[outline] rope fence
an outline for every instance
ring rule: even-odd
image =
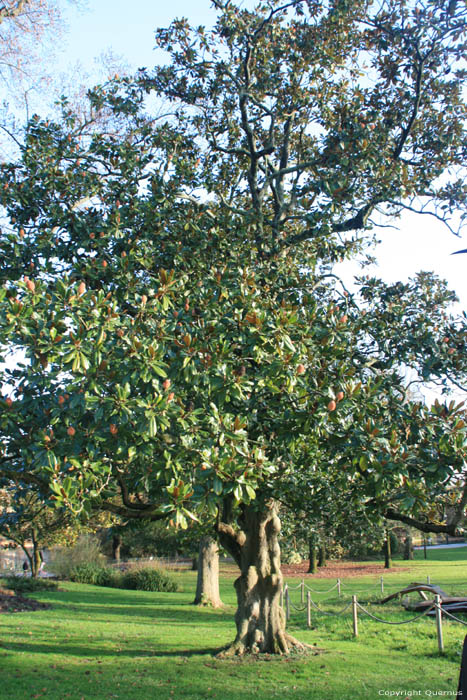
[[[342,582],[338,579],[335,585],[324,591],[320,591],[310,588],[303,580],[297,585],[291,586],[286,583],[282,592],[281,590],[280,604],[285,610],[286,621],[290,621],[290,608],[300,613],[306,610],[307,618],[307,627],[311,629],[311,612],[313,608],[319,614],[331,616],[340,616],[352,607],[353,636],[358,637],[358,613],[366,615],[371,619],[379,623],[397,626],[415,622],[431,614],[435,613],[439,653],[444,652],[443,626],[443,615],[448,618],[467,627],[467,622],[459,618],[443,608],[441,596],[436,595],[430,606],[419,614],[407,620],[393,621],[378,617],[365,608],[358,600],[356,593],[352,594],[351,599],[344,607],[337,611],[323,610],[311,597],[312,592],[316,594],[328,593],[337,588],[339,598],[342,593]],[[295,605],[290,598],[290,590],[300,591],[301,600],[300,605]],[[380,582],[380,591],[384,593],[384,581],[382,576]],[[430,584],[430,579],[428,575],[426,583]]]
[[[340,597],[343,588],[347,588],[347,584],[342,582],[341,579],[337,579],[335,584],[329,588],[324,590],[318,590],[311,587],[302,579],[302,581],[295,585],[286,584],[289,590],[296,590],[301,589],[301,602],[304,603],[304,593],[305,589],[316,594],[326,594],[336,589]],[[379,584],[376,584],[383,595],[384,593],[384,577],[381,575]],[[373,589],[365,589],[357,592],[360,593],[368,593]],[[427,576],[427,584],[430,585],[431,581],[429,576]]]

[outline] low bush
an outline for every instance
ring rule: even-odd
[[[69,576],[71,581],[81,583],[101,586],[114,587],[119,587],[119,581],[120,575],[111,568],[106,566],[102,566],[95,563],[88,562],[79,564],[71,569]]]
[[[147,567],[143,568],[136,568],[123,573],[120,586],[126,589],[159,592],[175,592],[179,590],[177,582],[167,573],[156,567]]]
[[[16,594],[28,593],[47,590],[57,590],[58,586],[57,582],[46,579],[34,578],[15,576],[9,576],[2,579],[1,582],[4,587],[8,589],[14,590]]]

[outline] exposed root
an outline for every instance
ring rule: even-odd
[[[233,642],[233,643],[224,647],[216,654],[216,658],[223,659],[231,658],[237,656],[242,656],[248,653],[246,648],[244,644],[240,642]]]
[[[289,634],[285,633],[282,640],[278,641],[274,650],[264,649],[259,649],[257,645],[249,647],[240,641],[236,641],[223,648],[216,654],[216,658],[223,659],[227,659],[248,656],[253,656],[259,659],[261,656],[268,657],[272,656],[305,655],[310,654],[315,655],[323,653],[325,650],[309,644],[301,642]]]
[[[206,596],[202,596],[201,600],[194,600],[192,604],[201,607],[206,607],[214,609],[224,608],[224,604],[220,601],[214,601]]]
[[[299,651],[303,651],[310,650],[317,651],[317,648],[312,645],[302,642],[301,642],[294,637],[285,632],[285,639],[290,652],[291,649]]]

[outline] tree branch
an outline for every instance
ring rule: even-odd
[[[384,513],[384,517],[390,520],[396,520],[413,527],[423,532],[443,533],[455,536],[458,532],[457,527],[459,520],[457,516],[454,522],[445,525],[432,523],[428,521],[423,521],[399,512],[392,508],[388,508]]]
[[[18,0],[15,7],[9,8],[4,6],[0,8],[0,23],[5,19],[12,19],[20,15],[28,4],[30,3],[30,0]]]

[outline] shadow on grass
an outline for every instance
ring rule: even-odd
[[[204,608],[200,610],[196,605],[178,603],[180,607],[167,610],[165,606],[160,608],[152,602],[146,605],[136,604],[129,600],[117,605],[102,604],[102,602],[88,605],[81,603],[77,605],[70,601],[65,601],[49,599],[51,606],[49,613],[59,613],[61,622],[69,616],[75,618],[78,613],[82,623],[86,622],[89,616],[96,622],[112,621],[108,618],[127,616],[129,625],[131,622],[131,618],[135,618],[135,624],[146,624],[165,623],[187,625],[187,618],[196,626],[210,626],[217,621],[233,620],[233,610],[212,610]]]
[[[111,650],[100,647],[98,641],[94,646],[75,645],[67,643],[61,639],[60,643],[50,644],[42,642],[37,643],[29,642],[24,643],[16,642],[7,642],[0,645],[1,649],[6,651],[37,654],[74,656],[89,659],[99,659],[119,657],[136,658],[157,658],[196,657],[206,655],[213,656],[219,652],[221,645],[210,647],[205,647],[193,649],[182,649],[178,648],[159,650],[155,644],[153,649],[117,649]],[[164,639],[160,642],[166,647],[168,642]]]

